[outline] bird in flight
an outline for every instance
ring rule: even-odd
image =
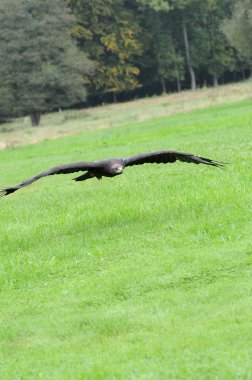
[[[122,174],[125,168],[129,166],[157,163],[155,164],[162,164],[173,163],[178,160],[186,163],[203,164],[215,167],[224,168],[224,163],[216,161],[206,158],[194,155],[194,154],[170,150],[160,150],[162,151],[157,151],[139,154],[125,158],[108,159],[99,161],[87,162],[80,162],[58,165],[34,176],[14,186],[4,188],[0,190],[0,196],[5,196],[15,192],[16,191],[31,184],[36,181],[44,177],[59,174],[67,174],[77,172],[85,172],[73,180],[77,181],[84,181],[91,178],[103,179],[101,177],[113,177]]]

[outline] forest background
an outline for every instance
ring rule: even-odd
[[[0,74],[2,79],[0,85],[0,119],[4,121],[17,116],[30,115],[33,125],[39,125],[41,113],[68,108],[78,108],[154,95],[206,86],[216,86],[220,83],[234,82],[251,76],[252,60],[252,0],[105,0],[18,0],[3,0],[0,5]]]

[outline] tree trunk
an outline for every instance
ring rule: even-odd
[[[216,87],[218,86],[218,77],[215,75],[213,75],[213,86]]]
[[[181,84],[179,76],[178,75],[176,79],[177,85],[177,91],[180,92],[181,92]]]
[[[177,88],[177,92],[181,92],[181,84],[179,72],[176,62],[175,64],[176,78]]]
[[[31,122],[32,126],[36,127],[37,126],[41,123],[40,122],[41,112],[36,110],[30,113],[32,114],[30,114]]]
[[[194,90],[196,89],[196,80],[194,70],[192,66],[192,64],[190,54],[188,36],[187,29],[186,25],[184,21],[182,21],[183,36],[184,40],[185,48],[185,52],[187,64],[191,79],[191,89]]]
[[[117,103],[117,95],[114,91],[113,93],[113,102],[116,103]]]
[[[250,78],[252,78],[252,68],[250,71]]]
[[[163,94],[167,94],[167,91],[165,82],[164,78],[161,78],[161,80],[162,90]]]

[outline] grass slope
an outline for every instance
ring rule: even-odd
[[[251,270],[252,258],[251,235],[251,149],[252,113],[251,100],[162,118],[125,126],[84,133],[33,145],[0,151],[1,184],[10,185],[58,163],[129,155],[143,151],[168,148],[191,152],[230,163],[227,171],[201,166],[182,164],[137,167],[126,169],[124,175],[114,179],[92,180],[76,184],[70,180],[73,176],[58,176],[44,179],[23,190],[1,200],[0,251],[1,322],[0,337],[0,379],[123,379],[200,379],[252,379],[252,295]]]
[[[32,128],[29,117],[14,119],[11,123],[7,123],[0,125],[0,149],[35,143],[39,141],[56,138],[89,130],[97,130],[120,125],[130,124],[152,119],[158,116],[168,116],[180,113],[208,107],[212,105],[226,104],[242,100],[252,100],[252,79],[237,83],[219,86],[214,88],[203,88],[196,91],[184,91],[180,93],[176,93],[131,101],[122,103],[105,105],[98,107],[88,108],[80,110],[65,110],[61,112],[48,113],[42,116],[40,128]]]

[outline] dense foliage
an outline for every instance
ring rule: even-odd
[[[85,101],[86,86],[91,104],[121,99],[189,88],[195,89],[204,85],[217,85],[219,81],[225,82],[243,78],[250,75],[252,63],[252,4],[251,0],[175,0],[98,0],[94,1],[86,0],[3,0],[1,4],[0,29],[0,46],[1,50],[0,65],[1,78],[0,89],[1,102],[0,107],[0,117],[47,111],[53,109],[81,104]]]
[[[38,125],[41,112],[61,107],[66,107],[84,101],[86,97],[86,90],[84,84],[85,75],[91,70],[91,64],[84,54],[79,51],[72,40],[69,29],[74,20],[67,9],[62,7],[60,3],[56,0],[3,0],[0,5],[0,73],[1,77],[0,90],[1,103],[0,108],[1,115],[8,115],[15,116],[30,113],[33,125]]]
[[[241,54],[242,56],[246,57],[252,68],[252,0],[240,0],[236,1],[231,19],[225,20],[223,27],[224,32],[229,40],[236,48]]]
[[[76,38],[81,49],[89,55],[97,64],[96,74],[92,79],[89,87],[90,95],[102,95],[102,99],[107,99],[105,95],[109,93],[120,94],[124,98],[137,92],[144,94],[171,90],[191,87],[193,89],[204,84],[217,85],[219,80],[228,81],[250,75],[251,65],[246,53],[241,53],[238,45],[242,40],[246,40],[246,33],[240,36],[240,42],[236,42],[238,31],[234,38],[228,36],[223,26],[225,22],[237,13],[238,6],[234,0],[209,0],[205,1],[197,0],[98,0],[92,3],[88,0],[67,0],[68,5],[77,18],[78,22],[72,29],[72,33]],[[239,0],[239,9],[246,13],[249,7],[251,12],[251,0]],[[251,25],[251,15],[247,15],[247,31],[252,39]],[[249,42],[244,42],[245,49]]]

